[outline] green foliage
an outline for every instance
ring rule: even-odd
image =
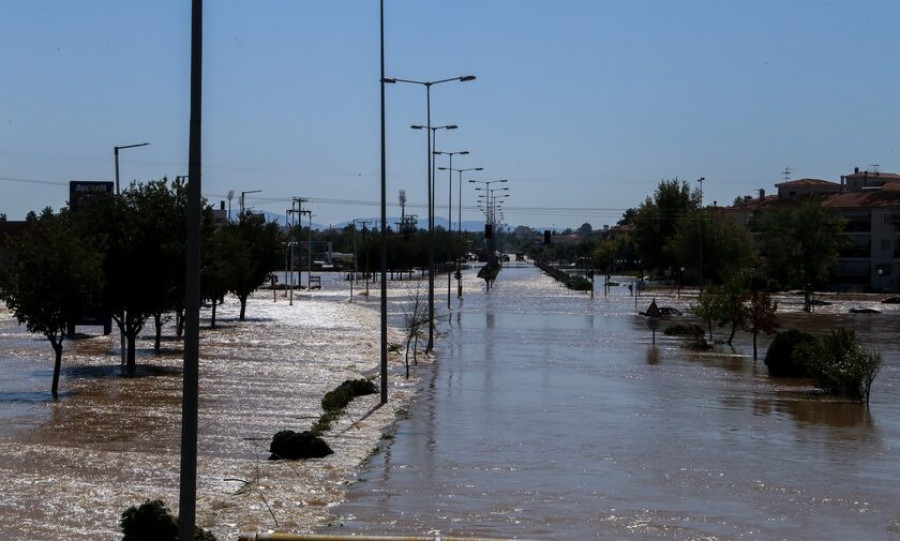
[[[693,324],[673,324],[665,327],[664,332],[665,336],[680,336],[694,338],[702,338],[705,332],[699,325]]]
[[[757,358],[757,338],[759,333],[771,334],[774,333],[777,327],[777,313],[778,303],[772,299],[769,291],[757,290],[750,294],[748,310],[743,325],[743,329],[753,334],[753,354],[754,362]]]
[[[722,303],[722,294],[721,289],[717,286],[710,286],[705,288],[698,298],[697,303],[689,306],[689,311],[702,319],[706,324],[709,335],[709,341],[713,343],[713,322],[717,321],[723,312]]]
[[[701,211],[685,214],[678,220],[674,236],[665,248],[665,252],[671,259],[673,268],[685,268],[689,276],[698,281],[701,275],[699,266],[702,262],[702,274],[704,283],[724,284],[734,277],[757,265],[758,253],[752,236],[748,230],[729,215],[714,209],[705,209]]]
[[[270,445],[270,460],[286,459],[291,460],[314,458],[321,458],[334,453],[326,442],[316,435],[308,431],[299,433],[286,429],[275,434]]]
[[[72,226],[70,214],[63,212],[56,216],[47,208],[40,218],[36,217],[12,246],[14,257],[11,265],[0,274],[0,298],[11,310],[19,323],[24,323],[29,332],[40,333],[50,341],[56,355],[52,387],[52,394],[57,397],[64,334],[68,326],[75,323],[99,295],[102,285],[101,256],[80,240]]]
[[[137,507],[132,506],[122,513],[120,521],[120,527],[123,533],[122,541],[175,541],[178,537],[178,526],[177,522],[163,502],[159,500],[149,500]]]
[[[796,206],[768,213],[762,222],[762,241],[769,275],[784,288],[806,288],[808,284],[814,286],[827,280],[838,261],[839,249],[847,240],[844,230],[845,220],[823,207],[816,200],[805,200]]]
[[[326,411],[340,410],[344,408],[356,397],[371,394],[375,394],[377,391],[373,382],[366,379],[362,378],[354,380],[346,380],[334,390],[326,393],[321,402],[322,408]]]
[[[788,330],[777,334],[770,345],[764,361],[771,377],[791,377],[796,378],[813,377],[808,367],[806,346],[816,342],[816,338],[810,334],[795,330]]]
[[[583,276],[576,274],[571,274],[563,271],[555,267],[552,267],[544,263],[537,262],[536,266],[561,283],[570,289],[578,291],[590,291],[593,287],[592,282]]]
[[[269,274],[283,264],[282,236],[278,224],[274,222],[266,223],[262,215],[246,213],[236,222],[229,223],[220,228],[219,232],[222,249],[227,255],[220,276],[228,290],[236,295],[241,303],[239,320],[245,320],[246,301],[250,294],[263,284]]]
[[[123,541],[178,541],[178,526],[177,521],[162,500],[149,500],[137,507],[132,506],[122,513],[120,521],[120,527],[123,533]],[[215,536],[207,530],[195,526],[194,541],[216,541]]]
[[[692,190],[687,180],[661,180],[652,198],[648,197],[639,208],[634,219],[634,240],[638,258],[643,262],[645,268],[656,269],[675,267],[677,263],[666,250],[668,243],[675,237],[678,222],[682,217],[691,213],[700,207],[700,190]]]
[[[810,372],[817,382],[818,386],[827,393],[868,404],[872,383],[883,365],[883,358],[879,352],[867,350],[860,344],[855,331],[844,328],[839,328],[813,342],[801,346]]]

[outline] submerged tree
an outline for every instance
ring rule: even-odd
[[[750,294],[748,311],[745,319],[743,325],[744,330],[751,333],[753,337],[753,358],[755,362],[758,357],[757,338],[759,333],[771,334],[774,333],[777,327],[777,321],[776,314],[778,306],[777,301],[773,300],[769,292],[762,290],[754,291]]]
[[[13,261],[8,268],[0,269],[0,297],[11,310],[19,323],[24,323],[30,332],[43,334],[50,342],[55,354],[55,359],[51,392],[55,398],[58,392],[64,336],[67,328],[77,322],[91,305],[94,297],[99,292],[101,281],[100,256],[78,240],[67,213],[54,214],[46,211],[39,218],[35,217],[13,247]]]
[[[239,218],[238,223],[229,223],[221,228],[224,246],[232,248],[222,255],[228,259],[226,274],[228,289],[237,296],[240,302],[240,321],[245,320],[246,304],[249,295],[264,283],[268,275],[282,263],[282,237],[277,223],[273,222],[266,223],[265,218],[261,215],[246,213]]]
[[[409,359],[410,350],[413,354],[413,360],[417,365],[417,359],[418,341],[424,335],[424,331],[427,327],[430,320],[428,306],[426,301],[422,294],[421,288],[421,284],[418,284],[414,293],[409,293],[409,302],[408,306],[404,308],[404,329],[406,333],[406,351],[405,355],[406,373],[407,380],[410,376]]]
[[[785,288],[802,288],[807,292],[806,301],[807,311],[809,308],[809,288],[826,280],[837,264],[840,246],[848,239],[844,233],[845,220],[824,208],[816,200],[807,200],[794,207],[769,213],[763,221],[762,239],[769,275]]]

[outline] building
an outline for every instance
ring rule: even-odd
[[[762,190],[759,196],[729,209],[739,222],[753,229],[762,214],[792,205],[801,197],[816,197],[825,208],[832,209],[847,221],[846,232],[850,242],[841,251],[839,261],[831,284],[832,288],[845,290],[900,291],[900,174],[875,171],[860,171],[857,167],[851,175],[842,175],[840,182],[806,178],[776,184],[777,195],[766,196]]]

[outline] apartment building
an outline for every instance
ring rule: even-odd
[[[840,182],[808,178],[786,181],[775,185],[778,194],[766,196],[761,190],[759,197],[727,209],[742,223],[752,229],[765,212],[793,205],[798,198],[816,197],[825,208],[832,209],[847,221],[846,232],[850,242],[842,249],[830,286],[840,290],[900,291],[900,174],[876,171],[860,171],[857,167],[852,174],[841,176]]]

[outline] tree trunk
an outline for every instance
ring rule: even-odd
[[[47,337],[50,339],[55,355],[55,360],[54,369],[51,392],[54,399],[58,399],[58,391],[61,368],[62,350],[63,352],[62,339],[61,335],[57,340],[52,337]]]
[[[126,368],[129,375],[134,375],[136,368],[136,339],[143,327],[143,321],[138,321],[129,317],[127,321],[127,326],[125,335],[127,342],[127,349]]]
[[[155,330],[155,334],[154,351],[156,355],[160,355],[161,343],[162,319],[162,314],[157,313],[153,315],[154,320]]]
[[[247,295],[242,295],[244,296],[239,296],[240,304],[240,309],[239,320],[244,322],[245,318],[246,305],[247,299]]]
[[[737,329],[737,324],[734,322],[732,322],[731,332],[727,343],[730,347],[731,346]]]
[[[753,336],[753,358],[754,362],[757,361],[757,339],[758,331],[754,330],[752,334]]]
[[[176,335],[179,340],[183,337],[184,327],[184,308],[185,307],[181,306],[176,309]]]

